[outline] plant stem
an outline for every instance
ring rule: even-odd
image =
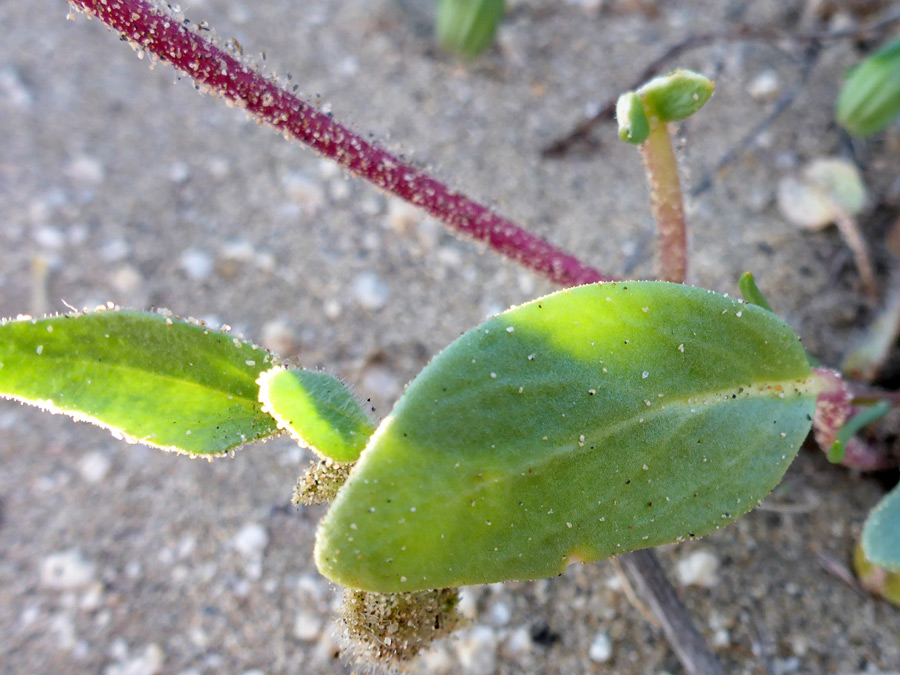
[[[681,190],[676,159],[666,123],[649,111],[650,132],[648,138],[640,147],[641,154],[650,187],[651,207],[658,233],[659,261],[659,276],[664,280],[679,283],[684,283],[687,270],[687,242]]]
[[[617,558],[631,578],[638,591],[650,605],[656,616],[660,619],[665,636],[687,672],[691,675],[723,675],[723,671],[716,657],[709,651],[703,638],[694,626],[686,610],[668,580],[655,554],[649,549],[644,549],[622,555]]]
[[[612,280],[595,269],[494,213],[490,209],[459,193],[375,145],[367,142],[358,135],[222,49],[190,28],[191,24],[165,13],[146,0],[69,0],[70,4],[101,20],[138,48],[146,50],[193,78],[200,88],[232,101],[288,137],[301,141],[333,160],[356,176],[425,210],[452,230],[485,243],[495,251],[563,286]]]

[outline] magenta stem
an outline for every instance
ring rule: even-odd
[[[519,227],[375,145],[368,143],[358,135],[213,44],[184,23],[161,11],[145,0],[68,0],[91,16],[95,16],[133,43],[187,74],[200,86],[234,102],[279,131],[312,147],[358,177],[423,209],[453,230],[485,243],[493,250],[563,286],[568,286],[612,279]]]

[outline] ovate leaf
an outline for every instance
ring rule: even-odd
[[[900,571],[900,486],[896,487],[882,499],[869,515],[864,526],[862,538],[862,546],[865,557],[868,561],[881,568],[895,572]]]
[[[714,532],[748,511],[778,483],[809,431],[819,386],[796,335],[772,313],[704,290],[657,282],[594,284],[565,290],[503,313],[460,337],[425,368],[376,431],[318,529],[316,558],[320,571],[335,582],[367,591],[392,592],[545,577],[561,573],[573,560],[587,561]]]
[[[266,411],[275,418],[279,426],[288,430],[292,437],[304,446],[312,449],[323,458],[342,463],[355,461],[374,430],[374,426],[348,389],[337,379],[325,373],[277,367],[262,374],[259,379],[259,397]]]
[[[2,322],[0,326],[0,395],[103,426],[129,441],[196,455],[217,456],[239,445],[275,433],[275,420],[265,413],[257,399],[257,376],[272,366],[272,355],[246,342],[197,324],[153,313],[126,311],[102,311],[91,313]]]

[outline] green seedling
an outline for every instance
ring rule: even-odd
[[[750,272],[746,272],[739,278],[739,289],[745,302],[756,305],[768,311],[773,312],[772,308],[765,297],[756,284],[754,275]]]
[[[586,283],[513,308],[470,330],[440,353],[409,386],[390,414],[375,428],[341,382],[320,373],[285,369],[278,358],[229,334],[168,316],[114,310],[37,319],[23,318],[0,323],[0,395],[105,426],[126,439],[195,456],[212,457],[285,430],[323,457],[301,480],[295,497],[302,503],[332,503],[317,532],[316,561],[323,575],[347,586],[344,622],[369,656],[396,664],[457,624],[455,586],[558,575],[567,565],[712,533],[749,511],[779,482],[813,424],[831,434],[847,420],[853,398],[838,374],[812,369],[795,333],[766,307],[751,277],[741,282],[749,303],[679,284],[652,282]],[[563,285],[601,281],[600,274],[331,121],[144,0],[72,0],[134,41],[285,133],[301,139],[373,183],[395,193]],[[713,94],[710,80],[679,70],[627,95],[621,107],[625,140],[639,144],[651,184],[653,211],[659,226],[664,278],[681,282],[687,270],[681,189],[666,123],[685,119]],[[892,569],[897,568],[896,490],[875,511],[863,534],[864,555]]]
[[[868,136],[877,133],[887,127],[900,113],[900,36],[888,43],[857,65],[849,73],[836,103],[836,114],[838,122],[853,135]]]
[[[443,48],[467,58],[475,58],[491,45],[505,12],[505,0],[439,0],[435,26],[437,38]]]
[[[619,126],[619,135],[622,140],[639,146],[650,188],[651,208],[657,227],[660,257],[660,279],[682,283],[687,276],[687,239],[682,196],[676,160],[667,124],[683,120],[697,111],[709,100],[714,91],[714,83],[702,75],[686,70],[676,70],[668,75],[655,78],[634,92],[628,92],[619,97],[616,109]]]

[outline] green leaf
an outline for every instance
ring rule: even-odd
[[[352,462],[356,460],[374,430],[374,426],[348,389],[337,379],[325,373],[278,367],[260,375],[259,381],[259,397],[265,411],[273,416],[281,428],[286,428],[294,439],[303,446],[311,448],[321,457],[341,463]]]
[[[0,326],[0,395],[110,429],[117,436],[167,450],[207,456],[220,455],[241,444],[270,435],[276,431],[275,420],[263,412],[257,398],[256,378],[273,364],[271,354],[227,334],[159,314],[113,310],[82,314],[4,321]]]
[[[573,560],[587,561],[714,532],[748,511],[778,483],[808,433],[819,385],[792,330],[771,312],[700,289],[658,282],[619,282],[572,288],[506,311],[460,337],[423,370],[378,429],[320,525],[315,555],[320,572],[337,583],[362,590],[389,592],[546,577],[561,573]]]
[[[867,560],[877,566],[890,571],[900,571],[900,485],[885,496],[881,500],[869,515],[864,526],[862,537],[862,547]]]
[[[870,591],[882,597],[895,605],[900,606],[900,573],[887,570],[872,563],[866,559],[862,544],[858,542],[854,548],[853,557],[854,569],[862,585]]]
[[[440,0],[436,18],[435,29],[439,43],[446,49],[469,58],[475,58],[492,43],[498,27],[505,13],[504,0]]]
[[[832,445],[827,450],[827,458],[829,462],[838,464],[844,461],[847,445],[852,437],[868,425],[886,415],[892,408],[891,403],[887,401],[880,401],[872,406],[863,410],[848,420],[838,432]]]
[[[618,98],[616,108],[616,114],[619,130],[619,138],[623,141],[638,145],[646,141],[649,135],[649,124],[639,96],[634,92],[627,92]]]
[[[836,115],[838,122],[852,134],[862,136],[872,135],[887,127],[900,113],[900,37],[893,40],[864,60],[850,71],[838,98],[836,106]]]
[[[767,300],[756,284],[753,274],[749,272],[745,272],[739,279],[739,288],[744,301],[758,306],[771,312],[773,311]]]
[[[684,69],[677,69],[666,75],[654,78],[639,88],[637,93],[643,104],[648,117],[656,116],[663,122],[681,121],[697,112],[713,95],[715,86],[713,81],[698,73]]]

